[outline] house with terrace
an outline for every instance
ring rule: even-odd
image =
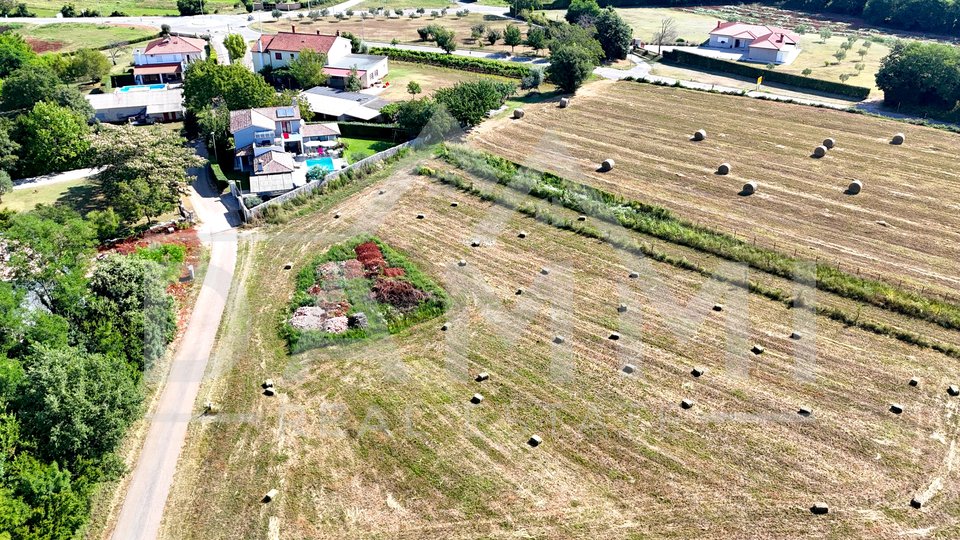
[[[133,54],[134,69],[133,73],[136,84],[142,85],[170,83],[182,83],[184,69],[192,62],[204,60],[206,53],[206,41],[202,39],[178,36],[165,36],[149,42],[145,48],[135,50]]]
[[[736,22],[725,22],[718,21],[717,25],[710,33],[706,48],[740,53],[740,60],[751,62],[785,64],[792,62],[801,51],[799,44],[801,38],[796,33],[777,27]]]
[[[314,34],[298,32],[294,25],[291,32],[282,32],[272,35],[263,34],[254,44],[251,51],[255,71],[260,72],[267,68],[277,69],[285,67],[292,61],[298,57],[301,51],[309,49],[326,55],[327,61],[323,71],[329,76],[329,85],[336,88],[344,88],[352,70],[355,69],[363,89],[376,85],[388,74],[388,60],[386,56],[352,54],[350,40],[340,36],[322,34],[318,31]]]
[[[303,122],[297,106],[257,108],[230,112],[230,129],[235,145],[235,169],[250,174],[250,192],[270,195],[286,191],[307,183],[307,171],[315,165],[329,171],[344,167],[343,161],[333,149],[340,145],[339,140],[340,131],[336,124],[307,124]]]

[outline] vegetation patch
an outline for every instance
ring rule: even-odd
[[[343,243],[334,245],[300,271],[296,279],[296,290],[284,318],[282,333],[288,342],[290,352],[295,353],[332,343],[370,338],[390,333],[395,334],[410,326],[442,314],[449,307],[449,299],[445,291],[423,273],[403,255],[374,236],[362,235]]]

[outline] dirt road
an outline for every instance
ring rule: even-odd
[[[204,173],[200,171],[198,179],[191,191],[191,200],[201,222],[200,237],[210,248],[210,262],[185,334],[172,362],[169,373],[150,423],[145,441],[131,478],[117,522],[112,533],[113,540],[150,540],[156,538],[189,422],[200,413],[195,403],[231,285],[237,256],[236,211],[224,205],[209,183]]]

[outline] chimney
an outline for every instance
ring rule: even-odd
[[[320,30],[316,30],[316,35],[319,35],[317,36],[321,35],[320,32]]]
[[[296,33],[296,29],[295,25],[291,25],[291,33]]]

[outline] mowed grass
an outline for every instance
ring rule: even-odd
[[[452,86],[463,81],[473,81],[483,78],[494,79],[500,81],[517,83],[517,80],[490,75],[484,75],[441,67],[391,60],[389,64],[389,73],[384,79],[391,84],[378,96],[384,99],[395,101],[413,98],[407,91],[407,86],[411,81],[416,82],[420,85],[422,92],[415,97],[430,96],[438,89]]]
[[[435,43],[421,41],[416,29],[436,24],[454,31],[458,49],[480,49],[492,52],[510,52],[511,48],[502,44],[502,40],[496,45],[490,46],[485,40],[481,43],[471,38],[471,27],[479,23],[485,24],[488,29],[496,29],[502,31],[509,24],[517,25],[525,37],[527,26],[524,22],[508,20],[498,16],[472,13],[464,17],[457,17],[454,13],[455,9],[451,9],[445,17],[432,17],[429,12],[421,17],[413,19],[406,16],[397,18],[383,16],[371,17],[365,20],[356,15],[350,19],[339,21],[331,16],[319,19],[315,23],[309,19],[292,21],[285,19],[278,21],[266,21],[251,26],[265,33],[275,33],[281,31],[291,31],[291,26],[295,26],[298,32],[313,33],[334,34],[338,31],[352,33],[369,42],[380,43],[390,43],[395,39],[400,43],[436,47]],[[515,54],[532,55],[533,51],[522,45],[515,48]]]
[[[136,42],[145,40],[157,35],[158,30],[153,27],[124,25],[76,23],[53,23],[41,25],[25,24],[19,25],[14,31],[29,41],[36,40],[53,44],[60,44],[58,51],[67,52],[83,48],[96,48],[123,41]]]
[[[909,498],[938,475],[958,429],[943,392],[953,360],[818,319],[806,342],[817,349],[817,373],[813,382],[794,378],[793,345],[786,337],[797,322],[784,306],[711,284],[697,275],[630,257],[606,244],[556,229],[410,173],[408,161],[373,185],[354,186],[303,218],[243,238],[237,276],[214,355],[214,367],[200,399],[222,404],[222,415],[194,423],[166,513],[163,538],[314,538],[425,537],[462,538],[524,536],[548,538],[748,537],[763,529],[779,537],[890,536],[928,526],[950,535],[956,492],[950,484],[923,513],[909,511]],[[292,293],[295,270],[332,244],[362,231],[374,232],[409,257],[453,295],[446,333],[430,322],[384,340],[314,350],[288,359],[277,333],[277,316]],[[273,378],[281,395],[266,399],[256,386],[265,378]],[[808,506],[822,499],[832,506],[829,519],[810,515]],[[892,400],[904,402],[908,412],[896,418],[885,410]],[[281,495],[268,506],[258,501],[273,486]],[[813,406],[814,418],[798,422],[800,405]],[[746,352],[754,340],[767,345],[763,356]],[[643,280],[627,279],[629,269],[647,268]],[[535,433],[545,442],[534,450],[524,444]],[[707,368],[698,380],[687,373],[694,364]],[[632,377],[619,372],[625,362],[639,367]],[[925,379],[920,389],[905,384],[914,374]],[[478,407],[467,402],[476,391],[486,397]],[[729,306],[722,314],[709,310],[715,300]],[[479,370],[491,373],[484,384],[472,381]],[[686,397],[697,401],[690,411],[678,406]],[[557,333],[567,337],[562,346],[550,342]],[[623,336],[615,343],[606,338],[612,330]],[[294,262],[294,271],[280,271],[285,261]],[[618,301],[630,307],[618,315]]]
[[[634,83],[600,82],[583,87],[567,109],[559,109],[554,102],[529,105],[522,123],[500,118],[482,125],[469,136],[471,144],[523,164],[643,202],[664,206],[689,222],[697,223],[794,257],[839,266],[842,270],[917,290],[926,289],[955,298],[960,290],[956,269],[960,220],[955,210],[960,204],[960,169],[951,158],[960,148],[956,135],[933,129],[838,111]],[[838,146],[822,159],[811,158],[811,152],[827,137],[835,138]],[[759,191],[751,197],[739,196],[742,185],[749,180],[758,181]],[[854,197],[843,192],[854,179],[863,181],[864,190]],[[596,171],[606,157],[616,160],[616,168],[607,174]],[[709,138],[701,144],[688,140],[696,129],[706,129]],[[908,143],[900,147],[888,144],[896,132],[906,133]],[[733,172],[725,177],[714,174],[719,163],[731,163]]]
[[[0,204],[0,208],[16,211],[28,211],[40,204],[52,205],[57,204],[65,204],[79,211],[88,211],[95,208],[99,193],[98,188],[90,178],[84,178],[69,181],[31,187],[27,186],[18,188],[4,195]]]
[[[352,9],[356,10],[381,8],[388,9],[412,9],[423,8],[428,10],[433,9],[440,9],[447,8],[451,10],[456,10],[456,3],[448,0],[365,0]]]
[[[119,11],[131,16],[141,16],[178,15],[176,0],[79,0],[73,3],[78,11],[86,9],[95,9],[103,16],[108,16],[114,11]],[[39,17],[52,17],[57,15],[65,2],[60,0],[24,0],[28,9]],[[210,14],[217,10],[224,12],[234,12],[234,2],[227,0],[205,0],[203,5]]]

